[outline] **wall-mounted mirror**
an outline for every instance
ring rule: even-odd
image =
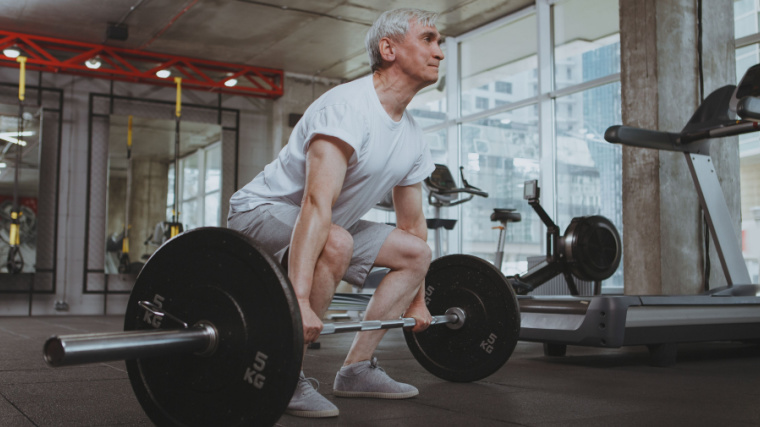
[[[109,171],[107,199],[105,274],[137,273],[145,261],[169,236],[168,222],[172,220],[175,207],[175,149],[176,121],[132,117],[131,124],[132,145],[128,156],[129,116],[111,115],[109,137]],[[221,127],[217,125],[182,121],[180,128],[178,206],[179,220],[184,230],[202,226],[219,226],[221,222]],[[128,248],[122,243],[127,222]]]
[[[35,273],[36,255],[37,219],[37,202],[39,194],[39,172],[42,110],[25,108],[23,115],[23,129],[19,129],[19,106],[0,104],[0,273]],[[13,259],[11,271],[8,266],[8,255],[11,248],[10,233],[15,193],[19,206],[19,239]],[[21,149],[21,161],[17,171],[17,152]]]

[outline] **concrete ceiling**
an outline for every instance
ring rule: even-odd
[[[534,0],[15,0],[0,2],[0,29],[60,38],[213,60],[280,69],[293,73],[348,80],[368,73],[369,69],[363,43],[364,35],[371,24],[383,11],[400,7],[415,7],[439,12],[438,30],[445,36],[457,36],[533,4]],[[130,35],[126,41],[109,40],[105,36],[108,22],[126,24]]]

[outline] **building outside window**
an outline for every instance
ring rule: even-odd
[[[750,133],[739,136],[741,203],[743,248],[743,254],[753,283],[759,283],[760,279],[760,135],[756,133]],[[760,2],[756,0],[736,0],[734,4],[735,34],[736,42],[736,73],[737,83],[751,66],[760,63]]]
[[[621,123],[618,6],[617,0],[538,0],[536,5],[460,37],[446,39],[447,69],[443,87],[429,88],[409,106],[416,120],[432,135],[447,134],[436,140],[446,148],[433,155],[449,166],[454,175],[462,165],[469,183],[489,192],[489,199],[475,198],[443,215],[460,220],[454,231],[447,233],[446,252],[472,254],[493,261],[498,235],[489,217],[494,208],[515,208],[522,214],[522,222],[509,225],[502,269],[507,275],[523,273],[527,268],[527,257],[544,254],[544,226],[522,196],[524,181],[538,179],[543,191],[542,204],[563,231],[575,215],[604,215],[613,222],[622,234],[621,147],[605,142],[602,137],[607,127]],[[620,271],[602,286],[606,293],[622,291],[622,264]],[[554,64],[553,72],[543,73],[539,64]],[[439,114],[437,121],[429,118],[431,109]]]

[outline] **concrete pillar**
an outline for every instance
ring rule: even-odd
[[[697,196],[683,154],[629,147],[623,147],[623,201],[625,294],[693,294],[704,291],[704,223]],[[623,121],[626,125],[666,131],[680,131],[699,105],[701,97],[699,73],[697,0],[620,0],[621,72]],[[721,86],[735,83],[733,4],[731,0],[702,1],[702,27],[704,96]],[[736,138],[728,138],[714,144],[712,154],[738,233],[739,229],[738,143]],[[711,251],[710,288],[726,284],[717,256]]]
[[[142,261],[141,256],[157,248],[153,246],[146,248],[144,243],[148,236],[152,235],[157,223],[167,220],[166,215],[168,184],[168,163],[145,158],[138,158],[132,160],[132,178],[130,216],[131,227],[130,232],[130,258],[132,262]]]
[[[132,179],[129,212],[130,225],[129,234],[130,238],[129,257],[131,262],[141,262],[142,255],[156,249],[155,247],[146,248],[144,244],[147,237],[152,234],[157,223],[166,220],[166,206],[168,186],[168,164],[145,158],[134,158],[132,162]],[[108,190],[107,233],[106,237],[122,233],[126,214],[126,173],[119,173],[110,175]],[[106,271],[111,274],[116,271]]]

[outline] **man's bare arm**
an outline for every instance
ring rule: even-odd
[[[304,320],[304,333],[307,343],[316,340],[322,328],[321,320],[311,309],[309,300],[316,263],[325,245],[332,222],[332,207],[340,194],[349,160],[353,153],[353,148],[337,138],[319,135],[311,143],[307,153],[305,186],[300,213],[296,221],[291,239],[288,263],[288,275],[295,290]]]
[[[394,188],[393,192],[394,208],[395,206],[397,227],[427,242],[427,223],[422,208],[422,185],[419,183],[411,186],[399,186]],[[414,332],[418,332],[427,328],[432,319],[428,310],[425,304],[425,297],[424,280],[419,284],[419,288],[412,302],[404,315],[416,318],[418,323],[413,329]]]

